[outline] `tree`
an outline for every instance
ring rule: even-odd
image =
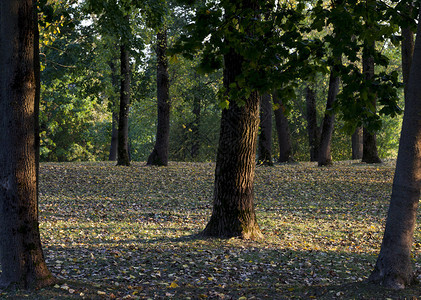
[[[110,161],[116,161],[117,159],[118,147],[118,120],[119,120],[117,108],[118,101],[117,101],[115,96],[113,94],[112,97],[111,103],[112,117],[112,121],[111,140],[109,158]],[[117,72],[114,61],[110,60],[109,64],[111,72],[111,79],[112,87],[113,89],[117,87],[118,85],[118,77]]]
[[[38,218],[38,176],[39,154],[39,137],[38,122],[40,86],[39,69],[38,27],[35,2],[31,0],[9,0],[1,2],[0,9],[0,66],[2,71],[0,77],[0,95],[1,121],[0,139],[2,147],[0,153],[2,164],[0,171],[1,175],[0,202],[0,261],[2,270],[0,280],[0,286],[5,287],[13,285],[22,288],[39,288],[56,282],[46,265],[41,245]]]
[[[352,135],[352,159],[360,159],[362,158],[363,148],[363,128],[361,127],[357,127]]]
[[[310,149],[310,161],[317,161],[319,156],[320,134],[320,129],[317,123],[317,115],[316,104],[315,91],[310,87],[306,87],[306,109],[307,127]]]
[[[128,119],[130,103],[130,70],[129,51],[127,48],[127,43],[122,39],[120,46],[121,79],[120,96],[120,106],[118,122],[118,145],[117,150],[118,156],[117,165],[128,166],[130,165],[129,151],[128,138]]]
[[[337,58],[337,62],[331,68],[329,83],[328,94],[326,105],[325,116],[322,123],[322,129],[320,137],[320,143],[318,157],[318,165],[321,166],[328,165],[332,164],[331,149],[331,140],[333,132],[334,126],[334,122],[335,116],[333,110],[333,106],[336,100],[337,95],[339,91],[340,77],[339,79],[338,71],[341,60]]]
[[[278,162],[288,162],[292,160],[292,147],[291,143],[289,126],[287,117],[285,115],[285,107],[282,102],[282,101],[279,97],[277,92],[275,91],[272,96],[273,97],[274,109],[275,121],[278,140],[279,148],[279,153]]]
[[[369,278],[370,281],[392,288],[401,289],[413,282],[414,278],[411,261],[411,252],[418,205],[420,197],[421,185],[421,88],[421,80],[421,23],[418,27],[413,59],[408,83],[406,107],[403,122],[392,192],[381,249],[374,269]]]
[[[273,166],[272,153],[272,107],[271,94],[266,93],[261,97],[260,126],[260,130],[258,148],[259,149],[258,154],[258,162],[264,165]]]
[[[155,145],[153,150],[148,158],[147,165],[153,165],[164,166],[168,165],[169,142],[170,126],[170,108],[169,85],[168,60],[166,55],[167,43],[167,33],[166,29],[160,29],[157,34],[157,43],[156,47],[157,61],[157,91],[158,113],[158,122]]]

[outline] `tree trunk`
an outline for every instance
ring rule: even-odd
[[[244,99],[244,105],[239,106],[235,99],[231,99],[228,109],[224,109],[222,113],[219,143],[216,162],[214,196],[213,209],[211,219],[202,233],[204,236],[219,237],[232,237],[237,236],[245,238],[260,238],[261,233],[256,220],[254,205],[254,177],[257,135],[259,123],[259,95],[253,91],[248,99]],[[231,83],[235,82],[236,78],[241,72],[243,57],[236,53],[233,48],[224,57],[224,87],[229,91]]]
[[[35,289],[52,284],[56,281],[46,266],[41,244],[38,219],[38,181],[39,147],[38,125],[39,99],[39,68],[38,27],[35,3],[31,0],[7,0],[0,5],[0,107],[1,119],[0,141],[1,145],[0,156],[1,165],[0,174],[0,258],[1,269],[0,287],[16,286],[20,288]]]
[[[148,158],[147,165],[167,166],[168,164],[169,143],[170,123],[170,110],[169,87],[168,62],[166,55],[167,43],[167,34],[165,29],[157,33],[157,91],[158,113],[158,122],[155,146],[152,152]]]
[[[191,156],[194,160],[199,155],[200,147],[200,131],[199,131],[201,119],[201,98],[193,94],[193,107],[192,112],[194,116],[194,120],[192,124],[191,125],[192,135]]]
[[[369,164],[376,163],[380,163],[382,162],[378,155],[377,149],[376,134],[364,127],[363,132],[363,153],[362,162],[371,163]],[[366,46],[366,49],[364,49],[363,58],[363,72],[365,76],[366,80],[371,80],[374,76],[374,57],[370,53],[370,49],[368,48],[374,49],[374,42],[371,44]],[[376,106],[376,97],[377,96],[373,95],[372,105],[375,114]]]
[[[401,30],[403,39],[401,43],[402,68],[402,71],[404,87],[405,98],[406,98],[407,92],[407,88],[409,76],[410,69],[412,61],[412,58],[414,50],[414,33],[411,28],[402,28]]]
[[[292,155],[292,148],[288,123],[288,120],[284,114],[285,108],[278,96],[277,92],[274,92],[272,96],[275,107],[274,111],[276,128],[278,140],[279,148],[279,155],[278,162],[288,162],[293,160]]]
[[[322,124],[322,129],[321,133],[319,150],[318,165],[323,166],[332,164],[331,151],[331,141],[333,133],[335,116],[333,110],[333,105],[336,100],[339,89],[340,79],[338,75],[338,65],[333,65],[331,70],[329,84],[328,95],[325,114]],[[339,58],[338,64],[342,61]]]
[[[121,79],[120,100],[120,104],[118,134],[118,160],[117,165],[126,166],[130,165],[129,151],[128,140],[128,119],[130,103],[130,71],[129,52],[124,42],[122,40],[120,47]]]
[[[270,94],[265,94],[259,99],[261,100],[260,123],[259,145],[258,160],[260,164],[271,166],[273,165],[272,154],[272,107],[271,98]]]
[[[112,122],[111,143],[110,148],[109,161],[115,161],[117,160],[118,138],[118,116],[117,107],[118,101],[116,101],[114,94],[112,97]],[[110,65],[111,72],[111,76],[113,91],[118,85],[118,81],[117,74],[114,63],[112,61],[108,64]]]
[[[380,252],[374,269],[369,279],[373,282],[397,289],[401,289],[413,282],[414,277],[411,260],[411,251],[421,186],[421,84],[421,30],[421,26],[419,22],[413,60],[408,83],[407,109],[405,109],[397,161],[392,190],[391,200],[388,213],[385,230]]]
[[[317,123],[317,115],[316,104],[315,93],[310,87],[306,87],[306,105],[307,115],[306,113],[307,121],[307,127],[309,140],[310,152],[310,161],[318,161],[319,152],[320,138],[320,129]]]
[[[363,150],[363,128],[361,127],[357,127],[354,132],[352,136],[352,158],[353,160],[360,159],[362,158]]]

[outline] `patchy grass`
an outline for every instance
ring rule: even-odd
[[[130,167],[116,167],[111,163],[46,163],[41,165],[40,200],[41,231],[46,259],[51,270],[60,280],[60,284],[30,294],[23,291],[0,291],[0,298],[29,299],[220,299],[284,299],[288,298],[347,299],[409,299],[421,297],[421,290],[415,287],[398,292],[367,284],[365,280],[373,268],[380,244],[389,199],[394,168],[393,162],[372,166],[348,161],[336,163],[331,167],[319,168],[313,163],[287,164],[257,168],[255,189],[258,220],[265,238],[261,241],[205,239],[197,239],[194,235],[203,229],[211,214],[214,164],[205,163],[171,163],[167,168],[147,167],[142,163],[135,163]],[[414,263],[419,270],[420,265],[421,233],[415,230]]]

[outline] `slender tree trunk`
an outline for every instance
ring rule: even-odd
[[[414,276],[412,269],[411,252],[418,205],[420,197],[421,183],[421,87],[421,34],[421,26],[419,22],[413,60],[409,78],[408,87],[407,106],[405,110],[394,179],[391,198],[382,245],[375,267],[369,279],[373,282],[397,289],[401,289],[413,282]]]
[[[319,152],[320,138],[320,129],[317,123],[317,115],[316,104],[315,93],[310,87],[306,87],[306,103],[307,115],[306,113],[307,121],[307,127],[309,140],[310,152],[310,161],[318,161]]]
[[[118,138],[118,114],[117,107],[118,103],[113,94],[112,99],[112,122],[111,143],[110,148],[109,161],[115,161],[117,160]],[[110,65],[111,72],[111,76],[113,91],[118,85],[118,81],[116,69],[114,64],[112,61],[108,64]]]
[[[361,127],[357,127],[354,132],[352,136],[352,159],[362,159],[363,149],[363,128]]]
[[[158,122],[155,146],[147,161],[147,165],[167,166],[168,164],[169,143],[170,123],[170,110],[169,87],[168,62],[166,55],[167,43],[167,34],[165,29],[157,33],[157,77],[157,90],[158,112]]]
[[[331,70],[329,84],[328,95],[325,114],[322,124],[322,129],[321,133],[319,150],[318,165],[323,166],[332,164],[331,151],[331,141],[333,133],[335,116],[333,110],[333,105],[336,100],[339,89],[340,79],[338,75],[338,65],[334,65]],[[338,64],[341,62],[340,58]]]
[[[1,121],[0,140],[1,145],[0,158],[1,163],[0,174],[0,260],[1,268],[0,287],[8,287],[13,285],[20,288],[35,289],[52,284],[56,281],[46,266],[41,244],[38,219],[38,181],[39,147],[38,125],[39,99],[39,66],[38,27],[35,2],[31,0],[9,0],[1,2],[0,9],[0,104]]]
[[[193,107],[192,112],[194,116],[194,120],[191,126],[192,134],[191,156],[194,160],[198,156],[200,149],[200,131],[199,131],[201,119],[201,98],[194,95],[193,102]]]
[[[382,162],[378,155],[377,148],[376,134],[364,127],[363,132],[363,153],[362,162],[371,163],[380,163]],[[364,51],[363,56],[363,72],[365,76],[366,80],[371,80],[374,76],[374,57],[370,53],[370,49],[374,49],[374,41],[371,45],[367,45]],[[375,111],[376,108],[376,97],[377,96],[373,95],[372,106]]]
[[[264,94],[261,98],[260,124],[259,144],[258,161],[261,164],[271,166],[273,165],[272,154],[272,107],[271,98],[270,94]]]
[[[289,129],[288,120],[284,114],[285,108],[281,100],[278,96],[277,92],[274,92],[272,96],[276,108],[274,109],[275,121],[277,133],[279,148],[279,155],[278,162],[288,162],[293,160],[292,155],[292,148]]]
[[[230,237],[237,236],[245,238],[260,238],[261,233],[256,220],[254,205],[254,177],[256,150],[256,142],[259,123],[259,95],[254,91],[250,97],[244,100],[244,105],[239,106],[234,99],[230,101],[229,108],[222,111],[221,128],[216,162],[214,196],[213,209],[211,219],[202,233],[204,236],[219,237]],[[230,84],[235,82],[236,78],[241,72],[243,58],[232,49],[224,57],[224,87],[229,90]]]
[[[130,165],[129,151],[128,140],[128,121],[130,102],[130,71],[129,52],[124,42],[122,42],[120,48],[121,77],[120,104],[118,134],[118,158],[117,165],[128,166]]]

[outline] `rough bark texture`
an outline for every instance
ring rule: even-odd
[[[220,136],[216,164],[213,209],[211,219],[202,233],[204,236],[219,237],[232,237],[237,236],[245,238],[260,238],[261,233],[256,220],[254,205],[254,179],[256,148],[256,142],[259,123],[259,95],[254,91],[249,98],[244,100],[245,104],[241,106],[237,105],[236,101],[231,101],[228,109],[224,109],[222,113]],[[228,89],[231,82],[235,82],[236,77],[241,73],[243,58],[232,49],[224,56],[224,87]]]
[[[157,91],[158,113],[158,122],[155,146],[152,152],[148,158],[147,165],[151,165],[164,166],[168,165],[169,142],[170,126],[170,110],[169,87],[168,62],[166,55],[167,43],[167,34],[165,29],[157,33]]]
[[[275,120],[276,129],[277,133],[279,148],[279,153],[278,162],[289,162],[293,160],[292,153],[292,148],[289,129],[288,120],[284,114],[285,108],[281,100],[275,91],[273,94],[273,101],[275,105],[276,109],[274,110]]]
[[[120,104],[118,134],[118,158],[117,165],[126,166],[130,165],[129,151],[128,140],[128,119],[130,103],[130,71],[129,52],[123,41],[120,46],[121,79],[120,96]]]
[[[309,140],[310,152],[310,161],[318,161],[319,150],[320,140],[320,129],[317,123],[317,115],[316,104],[315,93],[310,87],[306,87],[306,107],[307,127]]]
[[[1,269],[0,287],[16,286],[20,288],[35,289],[52,284],[56,281],[46,266],[42,250],[39,230],[38,215],[38,169],[39,139],[37,135],[38,124],[39,82],[38,33],[34,2],[30,0],[10,0],[0,3],[0,117],[0,141],[1,145],[0,158],[0,258]]]
[[[366,127],[363,130],[363,151],[362,162],[371,163],[369,164],[376,163],[380,163],[382,162],[378,155],[377,149],[377,145],[376,134],[370,131]],[[374,76],[374,60],[373,56],[369,54],[370,51],[366,48],[363,54],[363,72],[367,80],[371,80]],[[372,105],[373,108],[376,109],[376,99],[375,96]],[[365,46],[368,48],[374,48],[374,41],[372,44]]]
[[[394,180],[392,190],[391,200],[387,218],[385,230],[380,252],[374,270],[369,278],[372,282],[379,283],[391,288],[400,289],[412,283],[414,278],[411,260],[411,251],[421,186],[421,84],[421,35],[421,26],[419,24],[413,60],[408,84],[407,108],[405,110]]]
[[[328,94],[325,115],[322,124],[322,129],[321,133],[319,150],[318,165],[323,166],[332,164],[331,149],[331,141],[333,133],[335,116],[333,112],[333,106],[336,100],[339,89],[340,79],[338,75],[338,64],[332,67],[330,75]]]
[[[117,160],[118,138],[118,113],[117,109],[118,101],[117,102],[115,98],[113,95],[112,104],[112,124],[111,143],[110,148],[109,161],[115,161]],[[117,74],[115,66],[113,62],[110,62],[111,75],[112,85],[115,89],[118,85],[118,81]]]
[[[360,159],[362,158],[363,150],[363,128],[361,127],[357,127],[354,132],[352,136],[352,159]]]
[[[258,154],[258,160],[259,164],[271,166],[273,165],[272,154],[272,111],[271,94],[264,94],[261,98],[260,124],[260,130],[258,148],[259,149]]]

